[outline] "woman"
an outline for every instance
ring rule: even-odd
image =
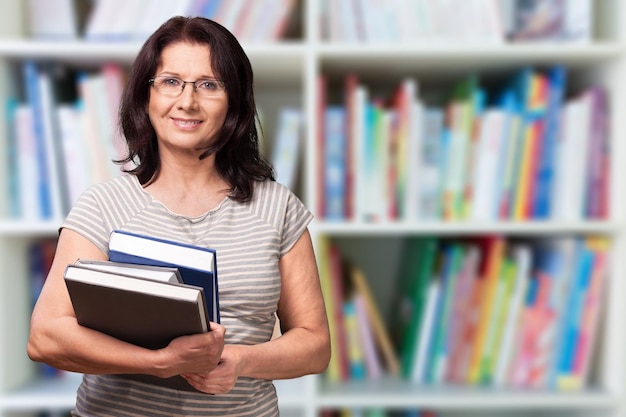
[[[32,316],[28,353],[31,359],[60,368],[85,374],[78,392],[74,416],[133,415],[147,416],[214,415],[269,416],[278,414],[276,394],[271,380],[322,372],[328,364],[330,353],[328,328],[310,236],[306,228],[313,216],[289,190],[274,181],[272,167],[259,155],[251,64],[233,34],[208,19],[174,17],[159,28],[141,48],[124,91],[120,111],[121,130],[128,143],[128,157],[122,163],[135,162],[135,166],[124,175],[90,188],[78,200],[62,226],[53,265]],[[210,333],[177,338],[165,348],[153,351],[135,346],[78,325],[63,279],[64,267],[78,259],[108,259],[108,236],[114,228],[213,248],[217,250],[222,325],[212,323]],[[142,373],[165,377],[181,374],[195,389],[208,394],[174,390],[129,380],[117,374]],[[280,320],[283,336],[272,339],[276,315]]]

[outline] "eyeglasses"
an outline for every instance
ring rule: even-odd
[[[202,79],[194,81],[184,81],[179,78],[170,76],[156,76],[148,81],[155,89],[159,93],[167,96],[174,97],[180,96],[186,84],[190,84],[194,86],[194,91],[203,97],[213,97],[222,95],[225,91],[225,86],[222,81],[215,79]]]

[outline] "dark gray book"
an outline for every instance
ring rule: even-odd
[[[209,331],[209,322],[206,311],[203,287],[154,279],[117,272],[98,270],[94,265],[80,263],[67,265],[64,275],[65,281],[79,325],[93,329],[130,343],[150,349],[159,349],[165,347],[175,338]],[[180,376],[165,379],[147,375],[132,374],[123,376],[130,378],[159,385],[185,390],[196,391]]]

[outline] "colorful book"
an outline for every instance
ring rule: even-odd
[[[427,383],[427,369],[429,358],[429,350],[432,343],[433,334],[433,330],[435,326],[435,320],[437,305],[442,293],[442,285],[440,280],[436,279],[431,279],[426,293],[426,297],[423,315],[419,328],[419,335],[417,339],[418,343],[416,347],[414,362],[410,371],[410,376],[412,381],[420,383]]]
[[[588,290],[584,299],[584,305],[579,328],[578,337],[575,343],[573,364],[571,373],[567,376],[562,376],[559,380],[561,389],[575,390],[583,388],[587,381],[595,348],[598,344],[597,337],[600,324],[600,317],[602,313],[605,293],[610,244],[607,238],[599,237],[589,237],[585,239],[587,245],[594,253],[594,258]]]
[[[296,108],[282,108],[279,113],[277,130],[272,157],[272,163],[276,172],[276,181],[291,189],[295,189],[296,183],[297,167],[300,153],[301,143],[302,112]]]
[[[481,254],[478,246],[470,243],[466,245],[465,254],[459,274],[452,304],[452,311],[450,319],[448,334],[448,343],[449,345],[445,379],[448,382],[460,382],[463,378],[460,372],[462,360],[465,351],[470,344],[466,337],[466,331],[473,319],[472,298],[470,295],[474,293],[474,286],[476,283]]]
[[[359,268],[352,266],[350,273],[350,280],[353,288],[356,294],[363,299],[367,312],[367,316],[371,325],[373,336],[385,366],[387,373],[391,376],[398,376],[400,373],[400,363],[396,352],[393,345],[389,331],[383,320],[382,315],[377,305],[372,292],[364,274]]]
[[[479,277],[481,290],[481,294],[479,298],[479,304],[475,306],[479,311],[478,320],[474,337],[472,344],[472,350],[467,377],[467,381],[472,384],[478,383],[480,375],[480,365],[488,334],[488,330],[494,315],[493,314],[496,294],[502,262],[505,254],[506,243],[504,238],[500,236],[491,236],[480,240],[479,243],[483,249],[483,258]]]
[[[456,85],[453,90],[451,100],[446,107],[446,124],[450,134],[450,144],[448,150],[446,169],[444,176],[442,194],[443,219],[448,220],[458,220],[463,218],[464,212],[464,195],[468,171],[468,165],[471,154],[470,143],[476,115],[481,110],[484,93],[479,87],[477,74],[470,74]]]
[[[561,348],[557,354],[556,387],[562,389],[567,389],[569,384],[569,375],[573,373],[575,358],[577,341],[580,335],[582,319],[585,307],[585,298],[589,290],[592,275],[594,260],[596,254],[586,245],[584,241],[579,240],[577,244],[577,249],[572,283],[566,303],[566,309],[567,313],[564,318],[562,330],[559,336],[563,338]]]
[[[450,323],[452,315],[454,297],[464,252],[460,244],[453,242],[444,245],[440,252],[440,265],[438,275],[441,282],[441,293],[437,302],[433,326],[432,342],[429,348],[429,357],[426,370],[425,382],[430,383],[443,383],[450,351],[449,338]]]
[[[590,106],[590,117],[588,149],[588,174],[586,179],[584,205],[584,214],[586,218],[606,218],[608,210],[608,200],[609,196],[608,177],[610,162],[609,128],[607,122],[607,97],[604,88],[600,86],[593,86],[586,90],[585,94],[589,96]]]
[[[346,150],[345,117],[346,112],[344,106],[328,106],[325,111],[324,167],[325,171],[324,179],[325,179],[324,193],[325,209],[325,219],[335,221],[345,220],[345,200],[346,168]]]
[[[348,364],[348,378],[354,380],[364,380],[367,376],[367,371],[360,330],[357,315],[357,311],[352,297],[343,301],[343,316],[346,339],[346,345]]]
[[[430,283],[438,245],[438,239],[433,237],[409,238],[405,245],[403,256],[403,263],[395,296],[395,301],[398,307],[393,318],[392,331],[392,336],[398,348],[401,366],[401,375],[407,378],[411,377],[419,342],[419,337],[421,330],[427,297],[427,289]]]
[[[523,311],[525,298],[530,280],[530,276],[532,264],[532,252],[529,246],[525,244],[514,244],[510,249],[510,255],[512,260],[516,266],[516,273],[505,315],[503,326],[500,346],[497,352],[497,357],[495,360],[493,377],[492,382],[493,386],[500,387],[505,386],[508,382],[513,360],[515,354],[523,316],[522,311]]]
[[[356,315],[359,339],[360,345],[362,349],[366,372],[368,379],[377,379],[381,377],[383,370],[380,357],[376,348],[376,339],[366,300],[364,294],[354,293],[352,299]]]
[[[333,309],[336,331],[335,336],[337,339],[337,350],[332,353],[337,356],[338,374],[339,380],[344,381],[350,379],[350,364],[348,338],[346,327],[346,323],[344,308],[344,303],[348,296],[348,290],[344,284],[343,264],[340,249],[334,242],[330,242],[327,251],[331,288],[332,286],[332,298],[331,300],[334,304]]]
[[[444,163],[443,159],[445,155],[444,132],[444,113],[442,109],[437,107],[426,107],[421,117],[422,121],[422,127],[419,134],[419,147],[421,149],[417,152],[421,157],[418,164],[419,176],[419,186],[417,189],[417,216],[419,220],[437,220],[440,216],[440,209],[441,181]]]
[[[562,66],[554,66],[547,71],[548,88],[547,93],[547,105],[544,120],[543,136],[541,140],[541,147],[538,153],[538,158],[537,169],[535,173],[535,187],[533,191],[532,202],[532,218],[542,219],[546,219],[550,217],[552,204],[552,190],[554,182],[554,173],[556,161],[556,147],[559,139],[560,119],[560,114],[565,96],[566,87],[567,69]]]
[[[510,258],[505,257],[502,263],[494,299],[493,317],[489,325],[484,348],[480,362],[480,367],[478,383],[482,385],[491,385],[493,378],[495,360],[500,347],[507,310],[511,297],[516,271],[516,265]]]
[[[319,266],[320,282],[326,310],[329,327],[331,348],[332,353],[325,375],[328,380],[336,382],[341,380],[341,374],[339,362],[339,338],[338,333],[341,327],[337,324],[335,309],[337,308],[332,280],[332,275],[330,263],[330,239],[326,236],[318,237],[316,250]]]
[[[513,178],[515,183],[511,208],[511,219],[523,220],[531,218],[532,198],[534,191],[534,183],[537,164],[537,156],[539,155],[544,128],[544,120],[547,103],[547,89],[548,83],[547,78],[543,73],[527,66],[520,70],[516,75],[513,81],[513,87],[518,101],[520,105],[521,119],[517,149],[517,160]]]

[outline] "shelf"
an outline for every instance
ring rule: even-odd
[[[455,387],[438,387],[417,385],[393,379],[383,379],[379,381],[371,381],[343,383],[323,383],[320,389],[319,402],[320,406],[329,408],[357,406],[362,407],[407,408],[429,408],[441,410],[466,410],[473,409],[490,410],[497,409],[518,410],[539,409],[546,410],[587,409],[617,408],[620,403],[620,397],[603,391],[570,392],[566,393],[538,391],[517,391],[505,389]]]
[[[126,65],[131,65],[142,45],[140,42],[87,42],[83,41],[57,42],[34,41],[17,39],[0,39],[0,57],[17,60],[28,59],[44,60],[49,59],[59,63],[82,67],[91,66],[96,67],[105,63],[113,61]],[[302,81],[302,77],[304,65],[305,47],[300,42],[285,42],[277,44],[258,44],[242,45],[252,64],[256,77],[265,82],[285,82],[291,84]]]
[[[11,392],[2,399],[0,410],[0,416],[2,410],[9,411],[30,411],[34,409],[59,410],[67,410],[74,406],[76,391],[82,380],[82,374],[68,373],[58,378],[41,379],[20,389]],[[305,386],[310,378],[305,378],[275,381],[276,389],[279,395],[279,407],[284,408],[296,408],[302,406]]]
[[[62,220],[46,221],[18,221],[0,220],[0,237],[47,237],[56,236],[58,233],[58,228],[62,225]]]
[[[76,390],[82,379],[82,374],[68,373],[66,375],[57,378],[41,379],[20,389],[11,392],[3,397],[2,406],[5,410],[10,410],[14,411],[39,409],[56,410],[63,410],[72,407],[75,403],[75,396]]]
[[[459,236],[464,235],[481,235],[497,233],[512,235],[579,234],[597,233],[603,235],[610,235],[617,234],[624,227],[620,222],[604,221],[584,221],[574,222],[540,221],[516,222],[507,221],[499,222],[442,222],[438,221],[429,223],[404,222],[372,223],[342,222],[316,222],[311,226],[317,232],[325,234],[342,235],[400,236],[417,235],[426,235],[430,234]]]
[[[625,52],[620,44],[612,42],[587,44],[516,44],[494,45],[474,45],[430,43],[405,45],[401,44],[385,45],[336,45],[328,44],[319,46],[316,51],[325,73],[337,73],[353,71],[357,67],[362,77],[372,73],[380,75],[381,65],[384,66],[384,78],[402,76],[407,72],[434,70],[440,75],[451,73],[465,73],[469,71],[485,70],[495,73],[505,70],[509,70],[526,65],[530,62],[537,64],[551,64],[556,62],[567,65],[571,68],[593,66],[603,63],[619,60]],[[375,55],[378,59],[372,60]]]

